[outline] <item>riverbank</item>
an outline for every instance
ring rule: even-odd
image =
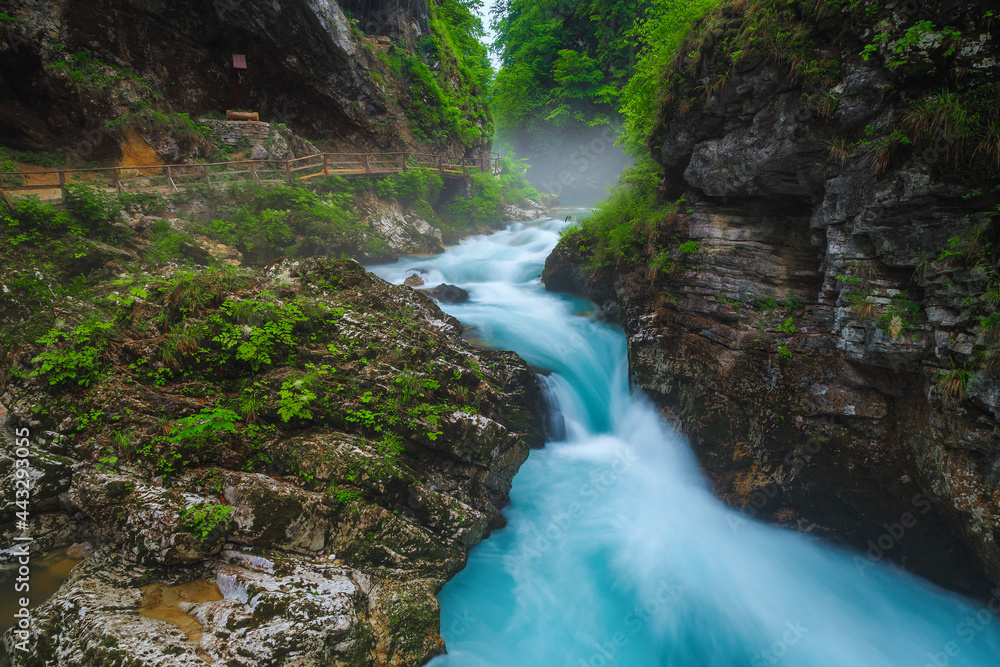
[[[441,651],[436,590],[465,563],[466,551],[499,525],[511,480],[537,437],[538,388],[528,367],[514,354],[469,348],[460,338],[464,328],[419,292],[387,285],[350,260],[311,259],[258,270],[167,268],[119,274],[57,304],[60,321],[37,339],[20,340],[2,371],[10,428],[29,430],[28,464],[33,480],[28,531],[18,530],[12,504],[5,507],[4,544],[24,533],[32,537],[33,556],[84,541],[95,547],[50,599],[33,610],[27,639],[6,633],[3,639],[17,666],[44,664],[53,654],[68,663],[85,664],[137,656],[146,663],[203,664],[206,659],[234,664],[283,664],[293,651],[302,664],[321,664],[332,655],[346,664],[416,664]],[[150,597],[195,584],[212,595],[175,594],[163,605]],[[14,453],[4,451],[3,488],[14,489]],[[27,651],[12,650],[26,640]]]
[[[801,533],[773,528],[733,511],[714,498],[686,439],[670,428],[643,396],[630,390],[626,335],[587,300],[547,292],[537,279],[566,222],[549,218],[468,240],[438,256],[373,268],[378,274],[398,284],[418,266],[431,284],[446,281],[470,292],[469,302],[443,306],[487,343],[514,350],[539,369],[551,410],[546,424],[547,446],[533,450],[513,482],[506,526],[472,550],[467,567],[441,590],[442,631],[449,653],[432,660],[434,667],[505,667],[511,664],[748,664],[780,657],[802,666],[919,664],[949,647],[959,650],[965,664],[991,666],[1000,648],[1000,637],[988,630],[970,634],[965,620],[988,607],[956,597],[863,552],[845,551]]]

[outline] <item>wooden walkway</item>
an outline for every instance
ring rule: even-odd
[[[83,185],[118,194],[133,193],[152,193],[173,194],[197,186],[218,187],[244,181],[262,184],[294,183],[332,175],[348,178],[381,176],[422,168],[431,169],[445,178],[463,179],[480,172],[499,173],[501,157],[494,152],[489,158],[458,158],[442,155],[418,153],[321,153],[283,161],[265,160],[241,160],[213,163],[141,166],[20,172],[0,172],[0,184],[23,180],[25,184],[1,186],[0,194],[23,196],[34,195],[44,200],[60,199],[65,201],[68,186]]]

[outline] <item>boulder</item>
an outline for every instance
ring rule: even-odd
[[[422,290],[423,293],[435,300],[443,303],[458,304],[467,302],[469,299],[469,293],[465,290],[456,286],[448,284],[443,284],[436,287]]]

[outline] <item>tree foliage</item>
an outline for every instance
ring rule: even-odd
[[[495,6],[493,17],[497,38],[493,46],[503,66],[496,78],[492,101],[499,136],[506,138],[539,135],[610,122],[617,118],[618,93],[632,73],[637,53],[637,43],[625,37],[650,4],[645,1],[614,2],[606,0],[504,0]]]

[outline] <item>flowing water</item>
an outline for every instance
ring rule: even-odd
[[[469,303],[443,307],[491,345],[516,351],[533,365],[551,372],[543,380],[554,410],[547,429],[551,439],[544,449],[533,451],[515,479],[506,515],[510,524],[472,550],[467,567],[441,590],[442,630],[449,653],[432,661],[432,667],[499,666],[745,666],[784,665],[855,667],[885,666],[1000,665],[999,605],[967,601],[894,568],[787,531],[747,521],[714,499],[699,472],[686,442],[665,425],[643,397],[629,392],[625,338],[620,329],[594,319],[590,303],[546,292],[538,279],[545,259],[557,241],[561,220],[545,219],[470,239],[440,255],[370,269],[393,283],[421,270],[429,286],[446,281],[471,293]]]

